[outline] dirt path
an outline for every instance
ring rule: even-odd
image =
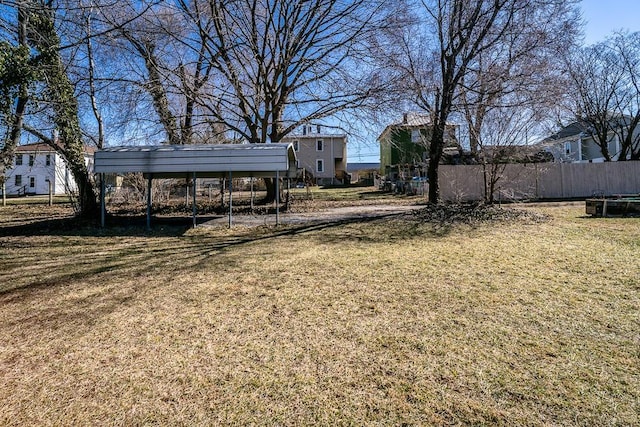
[[[399,205],[381,204],[379,205],[369,205],[333,208],[304,213],[280,213],[279,218],[280,224],[323,223],[349,220],[353,220],[359,218],[372,218],[398,214],[420,208],[420,206],[414,205]],[[232,216],[232,225],[252,226],[271,225],[276,225],[276,218],[274,214],[266,215],[238,215]],[[205,226],[228,226],[228,216],[221,216],[201,224]]]

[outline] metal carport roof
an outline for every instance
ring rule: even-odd
[[[296,155],[291,143],[268,143],[266,144],[219,144],[195,145],[126,146],[110,147],[95,152],[95,168],[96,173],[119,173],[140,172],[145,174],[153,174],[153,178],[180,177],[195,172],[201,177],[221,177],[232,171],[235,176],[252,177],[275,177],[277,171],[280,176],[295,175],[296,167]]]
[[[110,147],[97,151],[94,156],[94,169],[96,173],[143,173],[150,189],[152,178],[184,178],[233,177],[273,177],[277,178],[295,176],[296,170],[296,156],[292,143],[265,143],[263,144],[217,144],[183,145],[125,146]],[[101,188],[101,222],[104,226],[105,205],[104,198],[104,188]],[[148,191],[147,206],[147,225],[150,226],[150,191]],[[278,213],[278,191],[276,191],[276,216]],[[231,226],[231,203],[229,209],[229,223]],[[195,222],[195,191],[194,193],[194,226]]]

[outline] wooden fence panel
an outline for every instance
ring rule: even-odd
[[[599,194],[603,194],[608,196],[622,194],[640,194],[640,162],[636,161],[621,162],[591,163],[559,163],[513,164],[506,165],[496,186],[495,200],[504,199],[543,199],[584,198]],[[439,169],[441,198],[446,201],[457,201],[480,200],[484,198],[484,178],[482,165],[441,165]]]

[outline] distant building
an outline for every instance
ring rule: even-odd
[[[426,174],[429,156],[429,146],[431,141],[432,121],[428,115],[413,113],[404,113],[402,121],[388,125],[377,139],[380,145],[380,173],[392,180],[407,179],[416,176],[422,176]],[[445,147],[457,147],[455,134],[456,126],[448,123],[445,138]]]
[[[63,156],[46,143],[33,143],[16,147],[12,167],[4,172],[6,194],[11,196],[34,195],[42,195],[49,194],[49,182],[53,194],[58,195],[67,194],[77,191],[77,186]],[[85,146],[85,163],[89,171],[93,171],[93,154],[95,149]]]
[[[299,133],[287,135],[280,142],[292,143],[298,160],[298,169],[305,175],[305,179],[309,179],[319,185],[328,185],[347,184],[350,179],[347,173],[347,134],[338,134],[324,133],[320,125],[305,125]]]
[[[380,163],[347,163],[347,171],[351,179],[351,183],[357,184],[370,185],[377,185],[376,179],[379,177]]]
[[[552,154],[556,162],[605,162],[601,149],[592,134],[590,125],[582,121],[576,121],[564,127],[554,134],[544,139],[540,144],[548,152]],[[617,161],[621,151],[621,144],[617,135],[612,131],[610,131],[607,140],[608,149],[612,160]]]

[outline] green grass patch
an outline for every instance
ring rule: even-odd
[[[640,262],[640,219],[584,218],[582,203],[525,208],[551,216],[547,222],[522,221],[448,225],[397,218],[321,227],[170,230],[147,235],[125,229],[0,235],[0,425],[186,424],[335,425],[399,424],[418,425],[636,425],[640,424]],[[25,222],[24,210],[0,209],[0,228]],[[35,207],[35,218],[45,215]]]

